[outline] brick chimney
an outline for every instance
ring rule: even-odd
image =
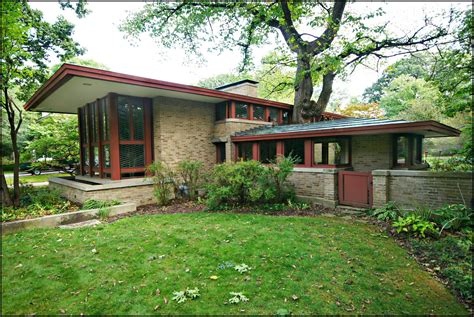
[[[232,83],[220,86],[215,88],[217,90],[243,95],[249,96],[252,97],[257,97],[257,88],[258,82],[253,80],[246,79]]]

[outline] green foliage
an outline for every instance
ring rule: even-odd
[[[472,245],[472,241],[468,238],[449,235],[436,241],[428,240],[412,240],[411,244],[417,256],[424,258],[426,262],[431,262],[440,267],[440,272],[442,276],[446,278],[451,286],[465,299],[472,300],[472,255],[471,251]]]
[[[241,292],[231,292],[229,293],[232,297],[227,301],[231,304],[237,304],[243,302],[247,302],[249,301],[248,297],[247,297]]]
[[[102,209],[101,207],[97,213],[98,218],[104,221],[109,217],[110,213],[110,209],[106,207],[103,207]]]
[[[369,215],[383,221],[392,221],[396,219],[401,215],[401,211],[392,200],[385,205],[385,206],[375,209],[369,210]]]
[[[425,220],[420,216],[413,214],[409,214],[403,217],[399,216],[397,221],[396,221],[391,225],[396,229],[397,233],[403,232],[409,235],[419,236],[425,239],[426,235],[425,233],[432,234],[436,233],[436,224],[432,222]]]
[[[177,302],[178,303],[182,303],[188,300],[189,299],[193,300],[199,297],[200,297],[200,292],[198,288],[190,289],[188,288],[184,291],[174,291],[172,300]]]
[[[248,272],[251,270],[251,267],[244,263],[241,264],[233,266],[235,270],[241,274]]]
[[[154,186],[154,194],[158,204],[163,205],[167,205],[171,201],[173,197],[178,191],[178,186],[176,182],[176,173],[167,165],[163,162],[159,161],[155,161],[147,167],[147,173],[150,173]]]
[[[453,205],[448,205],[442,208],[433,211],[433,220],[441,227],[440,234],[443,230],[447,230],[455,232],[459,231],[463,229],[470,229],[473,224],[472,218],[473,214],[472,210],[468,208],[462,204],[455,204]]]
[[[81,209],[83,210],[96,209],[101,209],[114,206],[121,204],[121,202],[117,200],[103,200],[87,199],[84,203]]]
[[[473,163],[472,158],[458,157],[452,157],[446,160],[438,158],[434,158],[427,160],[430,166],[430,170],[438,172],[443,172],[466,171],[472,171],[473,167]]]
[[[187,186],[188,190],[189,198],[193,200],[197,197],[198,192],[198,188],[201,183],[203,174],[203,165],[202,161],[197,161],[185,160],[178,163],[177,169],[177,173],[181,178],[182,184]]]
[[[216,165],[211,172],[207,186],[207,199],[206,204],[211,209],[216,209],[223,205],[245,205],[251,203],[283,202],[292,198],[293,194],[292,187],[288,184],[287,179],[294,165],[292,158],[281,158],[274,164],[264,165],[257,161],[252,160],[233,163],[227,163]]]

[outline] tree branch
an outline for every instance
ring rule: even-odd
[[[310,50],[313,52],[313,56],[319,54],[328,48],[333,41],[338,32],[342,16],[345,10],[346,0],[336,1],[332,9],[331,19],[326,29],[321,36],[309,43]]]

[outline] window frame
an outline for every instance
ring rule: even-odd
[[[348,167],[352,167],[352,138],[348,136],[341,137],[335,137],[319,138],[315,138],[311,139],[311,167],[322,168],[331,168]],[[314,161],[314,144],[319,143],[323,144],[323,149],[322,153],[329,157],[329,152],[328,143],[333,143],[340,140],[346,140],[347,142],[348,159],[348,163],[342,164],[316,164]],[[324,157],[323,160],[324,162]],[[328,162],[328,157],[327,160]]]
[[[295,166],[300,167],[308,167],[308,163],[307,161],[308,157],[306,152],[307,150],[306,146],[307,142],[306,143],[307,139],[303,138],[295,138],[291,139],[287,139],[281,140],[282,142],[282,152],[284,157],[288,157],[286,155],[286,148],[285,143],[288,141],[299,141],[303,142],[303,153],[302,162],[300,163],[296,163]],[[278,152],[277,150],[277,154],[278,156]]]
[[[401,134],[394,134],[392,141],[392,159],[393,161],[392,166],[396,168],[407,168],[422,164],[423,164],[423,142],[424,136],[422,135],[407,133]],[[407,156],[404,163],[398,163],[398,139],[401,137],[405,137],[408,143]]]

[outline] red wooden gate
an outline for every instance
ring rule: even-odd
[[[356,207],[371,207],[372,203],[372,176],[370,172],[362,172],[340,171],[339,174],[338,189],[339,199],[339,203],[343,205],[348,205]]]

